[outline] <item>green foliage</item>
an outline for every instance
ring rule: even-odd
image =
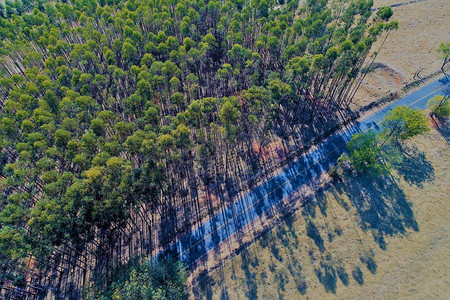
[[[224,124],[227,131],[228,136],[231,137],[236,133],[236,124],[238,119],[239,119],[241,114],[236,106],[236,105],[232,99],[229,100],[223,103],[219,111],[219,118],[223,125]]]
[[[448,76],[445,70],[446,69],[446,65],[450,62],[450,42],[442,42],[439,46],[436,51],[440,54],[443,60],[443,62],[441,66],[441,70],[446,77],[447,78]]]
[[[149,263],[150,262],[137,263],[132,260],[128,267],[123,267],[116,272],[113,281],[107,291],[100,291],[100,295],[95,299],[133,300],[136,299],[159,299],[176,300],[187,299],[186,287],[186,279],[187,275],[182,264],[170,260],[166,261]]]
[[[55,144],[60,147],[65,147],[70,139],[71,137],[71,132],[61,129],[59,129],[55,131]]]
[[[426,116],[423,112],[416,110],[403,106],[398,106],[388,113],[382,125],[385,129],[387,131],[386,135],[392,135],[396,139],[404,140],[429,131],[428,120]]]
[[[4,255],[13,259],[25,258],[27,254],[30,249],[26,242],[25,237],[25,230],[8,226],[3,226],[0,229],[0,252]]]
[[[356,134],[352,138],[347,144],[347,148],[349,155],[349,159],[356,170],[363,173],[368,173],[374,175],[382,174],[387,171],[386,167],[382,160],[380,153],[380,150],[378,146],[379,140],[379,136],[373,131],[368,131],[370,132]]]
[[[450,103],[448,100],[448,98],[444,98],[444,96],[438,95],[429,100],[427,104],[428,107],[430,107],[431,111],[435,114],[440,117],[449,117],[450,115]]]
[[[372,130],[354,135],[346,146],[348,153],[348,159],[352,164],[355,169],[359,172],[377,175],[385,173],[390,170],[390,162],[399,163],[399,156],[395,148],[400,145],[400,142],[415,136],[429,131],[428,122],[427,118],[421,111],[417,111],[404,106],[398,106],[387,114],[382,124],[384,130],[378,133]],[[346,160],[345,156],[341,156],[339,160],[340,165]],[[335,174],[339,170],[333,170]]]
[[[348,105],[351,93],[358,83],[361,65],[379,34],[395,27],[395,22],[385,23],[391,16],[386,8],[377,18],[370,18],[373,0],[343,1],[338,9],[329,1],[309,1],[299,10],[297,1],[190,1],[186,0],[136,1],[48,1],[20,0],[0,6],[0,164],[1,171],[0,220],[2,254],[19,259],[26,254],[43,255],[38,249],[75,245],[83,254],[87,244],[91,250],[115,249],[115,239],[126,224],[134,224],[132,208],[147,207],[146,215],[169,211],[181,212],[176,207],[180,199],[189,200],[212,181],[220,185],[225,177],[252,172],[266,164],[264,155],[256,156],[251,146],[256,143],[265,145],[279,138],[290,140],[291,128],[320,128],[316,124],[338,121],[338,112]],[[7,251],[8,237],[16,247],[15,251]],[[99,240],[106,244],[94,249]]]
[[[444,60],[444,61],[448,61],[450,58],[450,42],[442,42],[439,46],[436,51],[441,55]]]
[[[341,179],[347,174],[351,173],[352,169],[352,167],[351,162],[347,153],[343,153],[338,159],[336,165],[332,166],[328,172],[330,176],[334,179]]]
[[[385,21],[389,20],[392,16],[393,14],[393,10],[390,6],[386,6],[381,8],[376,13],[378,17]]]

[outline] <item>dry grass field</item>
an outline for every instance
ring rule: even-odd
[[[412,82],[416,71],[423,68],[420,75],[424,77],[433,73],[440,69],[442,62],[436,50],[440,43],[450,41],[450,2],[446,0],[426,0],[393,8],[394,14],[392,18],[399,21],[399,29],[391,33],[375,61],[379,67],[367,75],[365,80],[355,98],[356,105],[365,105],[391,92],[400,91],[406,82]],[[388,5],[408,2],[412,0],[374,0],[374,7],[380,7]],[[373,51],[377,50],[381,43],[381,38],[374,46]]]
[[[305,207],[283,220],[280,225],[264,234],[253,243],[213,272],[203,273],[194,283],[191,296],[196,299],[324,299],[446,299],[450,293],[450,264],[448,256],[450,247],[450,190],[449,186],[450,176],[449,127],[446,131],[432,130],[429,134],[414,139],[403,163],[394,169],[393,176],[377,179],[360,176],[342,182],[333,184],[310,199]]]

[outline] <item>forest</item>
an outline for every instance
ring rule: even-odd
[[[0,8],[0,282],[3,293],[10,295],[17,293],[32,297],[50,292],[79,299],[92,285],[104,289],[112,283],[115,270],[134,258],[151,257],[179,236],[234,200],[239,193],[247,190],[311,140],[346,120],[353,114],[349,107],[368,70],[364,66],[374,61],[378,50],[371,47],[379,39],[385,40],[399,22],[391,21],[392,9],[387,6],[373,13],[373,0],[227,0],[59,0],[53,1],[37,0],[7,0]]]

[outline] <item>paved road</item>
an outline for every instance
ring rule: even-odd
[[[344,146],[354,133],[371,129],[378,129],[378,125],[383,119],[387,112],[398,105],[403,105],[418,109],[425,109],[428,99],[436,95],[444,93],[444,89],[449,88],[449,84],[444,85],[441,81],[437,80],[427,85],[421,89],[393,103],[389,106],[352,126],[333,135],[315,149],[310,151],[293,162],[279,173],[266,181],[230,206],[172,244],[167,248],[158,253],[155,257],[164,257],[168,255],[177,257],[188,266],[221,243],[296,190],[324,171],[328,170],[337,160],[344,150]]]

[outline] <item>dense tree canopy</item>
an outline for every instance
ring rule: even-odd
[[[99,300],[106,299],[110,297],[115,300],[125,300],[146,299],[150,300],[154,299],[163,300],[178,300],[187,299],[187,295],[185,287],[186,283],[186,272],[181,264],[170,261],[164,261],[162,262],[155,262],[151,264],[147,262],[131,266],[112,283],[110,289],[102,292],[102,296],[96,298]]]
[[[290,151],[302,138],[300,133],[344,116],[364,75],[360,71],[372,45],[380,35],[396,26],[395,21],[388,23],[393,10],[381,9],[371,18],[373,0],[316,1],[310,0],[300,7],[297,0],[285,1],[144,0],[99,0],[45,1],[21,0],[0,5],[0,184],[2,191],[0,201],[0,248],[5,262],[20,261],[28,257],[50,257],[56,249],[84,254],[105,249],[104,244],[114,245],[112,231],[129,235],[130,222],[148,223],[146,215],[157,215],[161,222],[174,210],[175,204],[197,198],[204,186],[220,185],[225,178],[240,178],[263,167],[267,162],[260,148],[276,139],[282,139]],[[193,220],[185,206],[187,219]],[[261,146],[255,151],[254,141]],[[200,203],[192,208],[200,211]]]

